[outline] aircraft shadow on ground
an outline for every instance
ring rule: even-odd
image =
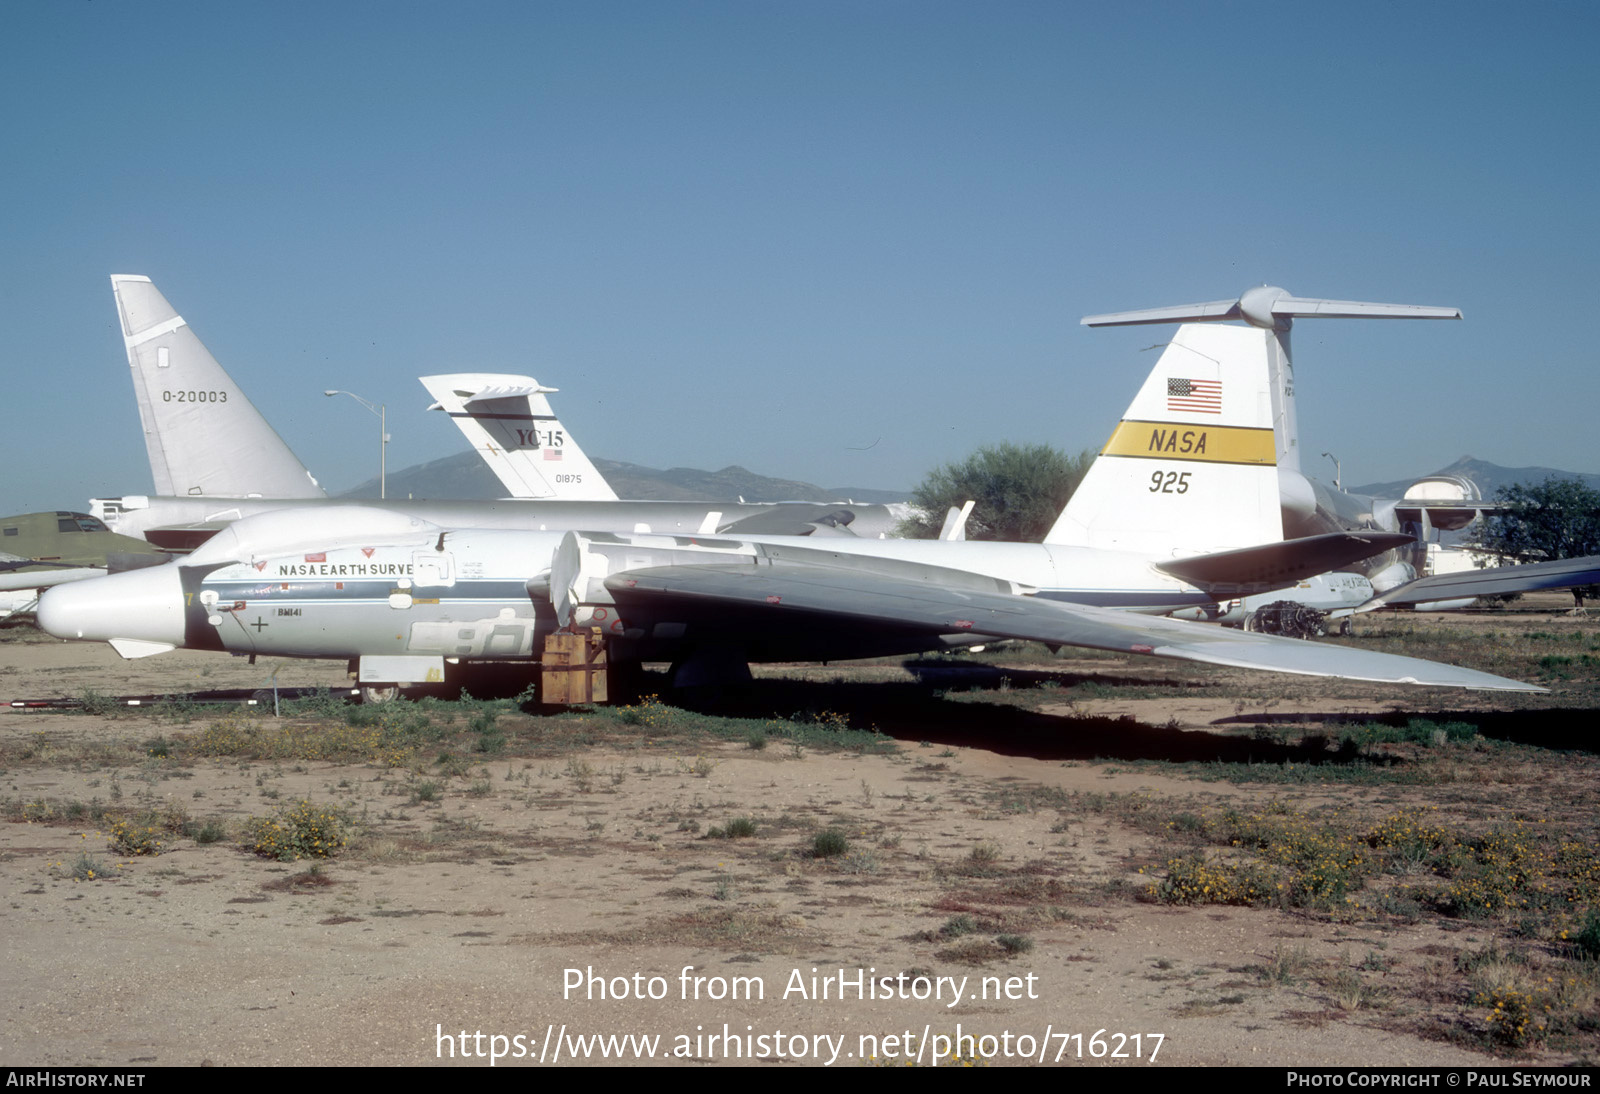
[[[730,717],[804,719],[843,714],[854,729],[876,729],[902,742],[982,748],[999,754],[1047,760],[1101,760],[1330,765],[1373,760],[1352,743],[1331,744],[1339,725],[1371,723],[1403,727],[1412,719],[1470,724],[1485,738],[1562,751],[1600,752],[1600,709],[1500,711],[1429,709],[1354,716],[1347,712],[1266,712],[1221,718],[1211,723],[1217,732],[1148,723],[1129,716],[1092,716],[1032,711],[1007,700],[987,701],[980,695],[1055,686],[1046,700],[1068,704],[1076,697],[1069,689],[1081,684],[1166,690],[1175,696],[1206,684],[1151,676],[1129,676],[953,663],[909,662],[904,666],[916,681],[877,681],[762,679],[731,687],[669,690],[665,673],[645,672],[638,684],[641,694],[658,693],[682,709]],[[144,706],[167,702],[272,702],[270,690],[222,689],[214,691],[138,696]],[[470,693],[480,698],[513,697],[527,687],[526,669],[490,674],[474,679]],[[460,696],[461,687],[405,689],[410,698],[429,692],[444,700]],[[1310,734],[1303,742],[1282,740],[1293,726],[1306,725]],[[319,689],[284,688],[280,699],[303,698]],[[77,699],[43,700],[39,705],[77,706]]]
[[[1052,682],[1063,705],[1075,697],[1066,689],[1080,683],[1167,689],[1176,694],[1205,684],[1156,678],[973,666],[906,664],[920,680],[867,682],[766,679],[732,688],[671,691],[672,705],[699,712],[732,717],[804,719],[831,712],[846,715],[853,729],[876,729],[900,741],[982,748],[1000,754],[1048,760],[1162,760],[1180,762],[1335,765],[1375,759],[1350,740],[1336,744],[1326,726],[1373,723],[1404,727],[1412,719],[1472,724],[1483,737],[1558,750],[1597,751],[1596,710],[1552,710],[1508,712],[1434,710],[1353,716],[1347,712],[1245,715],[1216,720],[1214,734],[1174,725],[1156,725],[1131,717],[1092,716],[1032,711],[1006,701],[986,702],[970,693],[1033,688]],[[1306,740],[1287,742],[1270,729],[1298,724],[1309,727]],[[1241,732],[1251,727],[1270,727],[1257,735]],[[947,697],[954,690],[968,693],[962,700]]]
[[[1309,712],[1246,715],[1218,719],[1211,724],[1218,727],[1304,724],[1373,723],[1402,728],[1415,718],[1440,724],[1458,722],[1470,725],[1484,738],[1560,751],[1600,752],[1600,735],[1594,728],[1600,724],[1600,711],[1592,708],[1570,708],[1512,711],[1425,709],[1356,716],[1345,713]]]

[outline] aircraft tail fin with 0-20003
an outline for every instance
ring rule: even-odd
[[[147,276],[111,275],[111,280],[157,495],[287,498],[323,498],[325,492]]]

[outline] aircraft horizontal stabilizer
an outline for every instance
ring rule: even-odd
[[[1580,586],[1600,583],[1600,556],[1585,557],[1522,565],[1495,567],[1444,574],[1418,579],[1374,598],[1356,609],[1363,612],[1379,608]]]
[[[1396,533],[1333,533],[1329,534],[1191,557],[1157,564],[1156,568],[1221,598],[1234,598],[1284,588],[1294,583],[1394,549],[1410,546],[1414,541],[1412,536]]]
[[[1184,659],[1243,668],[1394,683],[1408,683],[1496,690],[1538,691],[1542,689],[1497,676],[1428,661],[1023,596],[974,587],[950,588],[930,581],[886,576],[882,565],[873,573],[777,561],[761,566],[730,564],[647,567],[610,576],[603,582],[624,616],[654,617],[695,626],[703,619],[736,634],[750,629],[792,627],[807,619],[835,628],[845,625],[859,630],[984,635]]]
[[[1248,290],[1237,299],[1086,316],[1080,321],[1083,326],[1097,327],[1197,322],[1241,321],[1266,329],[1287,330],[1295,318],[1372,318],[1461,319],[1460,309],[1446,307],[1402,305],[1294,297],[1281,287],[1263,285]]]

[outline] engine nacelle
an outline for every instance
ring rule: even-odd
[[[1397,562],[1372,575],[1369,579],[1375,594],[1380,595],[1416,579],[1417,575],[1415,570],[1409,563]]]
[[[561,624],[578,628],[599,628],[607,637],[642,637],[642,632],[629,628],[604,582],[607,577],[618,572],[660,566],[712,565],[753,561],[754,552],[750,546],[739,541],[712,537],[682,537],[640,534],[628,535],[567,533],[553,552],[549,580],[551,603]]]

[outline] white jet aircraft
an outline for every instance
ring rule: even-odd
[[[678,685],[737,677],[751,660],[832,659],[903,653],[1008,637],[1312,675],[1496,689],[1539,690],[1515,681],[1433,662],[1240,632],[1149,615],[1284,586],[1407,541],[1399,535],[1342,533],[1283,542],[1268,365],[1271,334],[1251,328],[1184,325],[1043,544],[832,539],[755,535],[666,535],[447,528],[406,514],[360,507],[274,513],[235,523],[180,563],[64,587],[45,594],[39,609],[40,626],[60,637],[108,641],[125,656],[146,656],[181,646],[254,654],[348,658],[367,687],[444,678],[446,662],[536,659],[557,630],[603,634],[611,664],[671,659]],[[1248,362],[1249,380],[1222,375],[1222,363]]]

